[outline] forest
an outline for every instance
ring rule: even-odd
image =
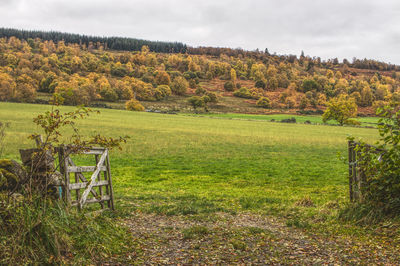
[[[0,101],[6,101],[35,103],[46,103],[42,96],[51,94],[66,105],[90,105],[100,102],[127,102],[126,109],[145,110],[139,102],[168,102],[171,95],[181,95],[187,105],[194,108],[203,107],[208,110],[207,106],[227,97],[243,98],[243,102],[249,103],[268,112],[272,110],[313,110],[324,109],[327,102],[343,95],[355,102],[359,108],[359,113],[373,114],[375,109],[392,101],[400,101],[400,74],[398,66],[372,60],[354,58],[352,63],[345,59],[340,64],[338,59],[324,61],[317,57],[305,56],[303,51],[300,56],[270,54],[267,49],[263,51],[247,51],[238,49],[203,47],[193,48],[180,43],[156,42],[125,38],[105,38],[55,32],[23,31],[2,28],[0,32]]]

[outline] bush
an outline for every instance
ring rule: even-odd
[[[173,93],[168,85],[159,85],[156,89],[154,93],[154,98],[155,96],[156,100],[162,100],[167,98]]]
[[[224,88],[227,92],[228,91],[234,91],[234,85],[232,81],[227,81],[226,83],[225,81]]]
[[[126,109],[126,110],[133,111],[143,111],[146,109],[142,106],[144,105],[141,105],[139,101],[135,99],[130,99],[132,100],[127,101],[125,105]]]
[[[205,96],[209,97],[210,98],[209,102],[216,103],[218,102],[218,98],[215,92],[211,92],[207,91],[205,94]]]
[[[271,104],[269,98],[265,97],[260,97],[256,104],[258,106],[264,108],[270,108],[271,106]]]
[[[307,91],[317,90],[318,88],[318,84],[312,79],[305,79],[304,81],[303,79],[302,88],[303,92],[309,92]]]
[[[123,254],[129,250],[128,246],[132,245],[132,240],[126,229],[117,225],[114,218],[106,213],[96,217],[85,215],[74,210],[66,210],[62,204],[53,203],[42,209],[42,199],[35,199],[30,204],[23,201],[17,204],[0,205],[0,212],[0,240],[0,263],[6,265],[52,265],[75,264],[98,264],[93,262],[100,262],[108,257]],[[3,196],[0,200],[4,204]]]
[[[258,80],[257,82],[256,80],[255,86],[256,88],[260,88],[265,89],[266,85],[264,81],[260,80]]]
[[[308,97],[303,96],[300,101],[299,107],[300,109],[304,109],[308,106],[309,102],[310,101],[306,98]]]
[[[251,93],[247,88],[243,87],[239,89],[234,92],[233,95],[237,97],[243,98],[247,98],[249,99],[253,97]]]
[[[281,120],[282,123],[296,123],[296,120],[293,116],[292,118],[284,119]]]
[[[197,95],[202,95],[202,94],[206,93],[206,89],[205,89],[199,85],[200,86],[197,86],[195,93]]]
[[[204,107],[205,105],[204,99],[201,97],[197,96],[193,96],[187,99],[188,102],[195,110],[200,107]]]
[[[400,167],[400,109],[398,105],[393,105],[378,109],[377,114],[381,117],[378,123],[378,127],[380,140],[376,148],[366,145],[362,143],[356,148],[361,155],[358,160],[358,166],[363,172],[364,180],[362,190],[362,202],[357,209],[350,210],[357,218],[365,220],[379,220],[385,217],[400,217]],[[363,208],[365,211],[358,210]],[[353,138],[348,139],[353,141]]]
[[[187,71],[182,75],[188,80],[197,78],[197,76],[195,72],[189,71]]]
[[[190,79],[189,82],[189,87],[193,89],[194,88],[196,88],[196,84],[197,85],[195,80],[194,79]]]
[[[172,92],[178,95],[184,95],[186,92],[189,85],[185,78],[181,77],[176,77],[178,78],[175,78],[171,85],[171,88]]]

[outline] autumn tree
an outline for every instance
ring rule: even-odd
[[[230,78],[233,84],[236,84],[236,81],[237,77],[236,72],[234,68],[233,67],[230,71]]]
[[[16,84],[13,78],[9,74],[0,72],[0,100],[2,101],[6,101],[11,100],[13,99],[15,94]]]
[[[170,77],[167,72],[163,71],[157,71],[155,78],[155,83],[156,81],[157,85],[167,85],[169,86],[171,81]]]
[[[141,103],[137,100],[136,99],[132,99],[128,101],[127,101],[125,105],[126,109],[126,110],[133,111],[144,111],[145,109]]]
[[[25,74],[19,76],[16,81],[15,99],[18,101],[25,102],[33,102],[36,96],[36,92],[35,83],[32,78]]]
[[[173,82],[172,81],[171,86],[172,92],[173,92],[178,95],[184,95],[186,92],[189,85],[187,81],[184,77],[176,77]]]
[[[327,108],[324,113],[322,117],[324,123],[330,120],[336,120],[340,125],[349,124],[358,124],[358,122],[349,118],[357,117],[357,105],[354,98],[351,98],[347,95],[339,95],[341,96],[331,99],[327,104]]]

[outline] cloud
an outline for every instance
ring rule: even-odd
[[[200,1],[166,0],[78,0],[61,1],[51,0],[18,0],[14,1],[0,0],[0,26],[28,29],[53,30],[104,36],[121,36],[168,41],[181,41],[193,46],[204,45],[238,47],[247,49],[266,48],[279,54],[298,54],[303,50],[307,54],[324,58],[371,58],[400,64],[400,54],[397,47],[400,37],[400,1],[392,0],[317,0],[249,0],[245,1],[227,0],[204,0]]]

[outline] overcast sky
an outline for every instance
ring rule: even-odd
[[[0,26],[22,29],[49,30],[103,36],[117,36],[166,41],[180,41],[192,46],[218,46],[235,48],[239,47],[250,50],[258,48],[263,50],[267,47],[269,51],[281,54],[299,54],[303,49],[306,55],[319,56],[324,59],[337,57],[341,59],[346,58],[370,58],[400,64],[400,0],[223,0],[67,0],[0,0]]]

